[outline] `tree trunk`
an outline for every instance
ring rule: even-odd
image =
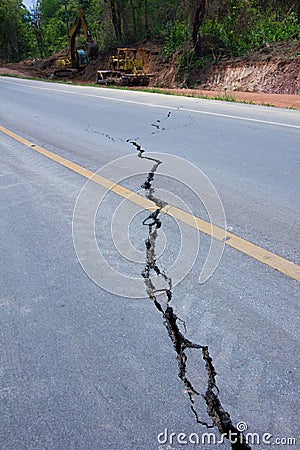
[[[115,0],[110,0],[111,12],[112,17],[112,21],[116,38],[119,41],[121,41],[122,37],[121,29],[120,16],[119,6],[118,3],[117,4]]]
[[[132,18],[133,25],[134,37],[135,39],[136,37],[137,29],[136,24],[136,20],[135,13],[134,9],[133,2],[134,1],[130,0],[130,6]]]
[[[44,41],[43,32],[39,26],[35,25],[34,28],[35,35],[37,43],[39,54],[42,59],[45,55],[44,46]]]
[[[121,1],[123,0],[116,0],[117,19],[118,29],[118,33],[120,37],[119,39],[121,42],[122,38],[122,8]]]
[[[199,51],[197,44],[198,44],[198,34],[200,27],[202,24],[205,12],[206,6],[206,0],[200,0],[198,5],[196,9],[193,24],[193,29],[192,36],[194,47],[194,48],[196,55],[200,52]]]
[[[149,35],[149,29],[148,12],[148,4],[147,0],[144,0],[144,7],[145,23],[145,37],[148,37]]]

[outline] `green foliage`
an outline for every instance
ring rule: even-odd
[[[66,33],[66,25],[62,19],[58,17],[51,18],[44,28],[44,45],[46,49],[46,55],[50,55],[61,49],[65,48],[68,44],[68,41]]]
[[[197,2],[185,0],[40,0],[39,6],[30,14],[19,0],[0,0],[0,60],[16,61],[30,57],[47,56],[68,46],[68,32],[81,5],[84,9],[91,33],[102,49],[118,45],[127,45],[140,44],[150,40],[162,43],[165,56],[169,57],[179,50],[182,54],[178,70],[200,68],[206,61],[194,58],[192,50],[192,32]],[[209,0],[203,22],[200,27],[199,37],[209,34],[219,39],[227,53],[237,55],[253,49],[265,44],[290,39],[300,39],[299,18],[297,14],[297,2],[289,0]]]
[[[165,33],[166,33],[165,43],[163,48],[164,54],[168,57],[172,55],[177,49],[181,47],[187,42],[191,39],[191,30],[187,22],[176,20],[173,23],[169,22],[166,25]]]
[[[295,12],[289,11],[288,15],[282,7],[275,9],[271,6],[266,10],[262,10],[259,6],[259,2],[251,0],[229,0],[228,14],[219,18],[216,16],[206,19],[201,29],[201,34],[211,34],[219,38],[225,45],[230,54],[237,55],[252,50],[268,43],[292,39],[300,39],[300,29]]]
[[[13,62],[18,61],[28,55],[34,53],[34,43],[31,42],[30,19],[28,12],[20,0],[1,0],[0,7],[0,15],[1,19],[0,24],[0,60],[5,60]]]
[[[31,19],[29,14],[26,8],[22,5],[20,9],[18,9],[19,17],[17,23],[18,47],[18,56],[13,60],[18,60],[26,58],[32,58],[37,56],[38,52],[36,41],[32,38]]]
[[[179,60],[178,68],[177,70],[178,72],[183,71],[190,71],[196,69],[202,69],[207,62],[212,60],[212,58],[210,57],[204,57],[198,58],[192,50],[185,50]]]
[[[277,21],[269,15],[263,20],[261,17],[257,26],[251,33],[251,42],[253,46],[258,46],[269,42],[285,41],[291,38],[296,39],[300,39],[300,29],[297,18],[296,14],[292,12],[289,16],[280,21]]]

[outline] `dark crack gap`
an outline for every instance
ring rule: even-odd
[[[159,119],[152,123],[151,122],[151,126],[155,128],[156,130],[151,133],[151,135],[155,134],[160,131],[165,131],[165,129],[162,125],[161,127],[161,120]],[[172,114],[170,110],[165,117],[164,117],[163,121],[164,120],[168,119],[171,115]]]
[[[146,251],[146,261],[145,266],[141,274],[144,279],[147,295],[164,318],[164,323],[176,353],[179,370],[178,376],[184,384],[189,397],[191,408],[197,423],[210,428],[216,427],[222,435],[230,441],[232,450],[251,450],[251,448],[247,443],[244,434],[233,425],[230,415],[223,407],[219,398],[219,390],[216,383],[216,371],[207,346],[194,343],[187,339],[180,330],[177,322],[182,320],[178,318],[170,304],[173,296],[172,279],[168,276],[166,272],[160,269],[157,263],[156,252],[156,243],[159,231],[162,224],[159,217],[161,210],[167,203],[154,196],[155,190],[152,186],[155,174],[162,161],[144,155],[145,151],[140,143],[130,139],[126,140],[136,148],[138,153],[138,157],[146,159],[154,163],[151,168],[144,183],[141,187],[145,190],[146,198],[152,201],[157,205],[157,209],[146,217],[143,221],[143,225],[148,227],[148,236],[145,241]],[[195,349],[199,351],[205,364],[205,368],[207,373],[207,386],[204,394],[200,394],[193,386],[187,375],[187,359],[186,349]],[[205,421],[200,419],[195,406],[195,397],[202,395],[207,407],[207,412],[212,421],[211,425]],[[162,277],[166,284],[165,289],[156,289],[155,285],[153,281],[153,276]],[[160,130],[160,120],[158,120],[151,125]],[[158,299],[158,294],[162,294],[162,299]],[[166,118],[170,117],[171,113],[169,112]]]

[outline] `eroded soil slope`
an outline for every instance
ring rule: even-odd
[[[148,43],[151,53],[149,71],[154,74],[151,80],[151,86],[165,88],[186,88],[223,91],[243,91],[247,92],[300,95],[300,41],[286,43],[279,43],[265,46],[245,56],[237,58],[231,58],[225,57],[215,60],[211,57],[211,61],[205,61],[201,68],[190,67],[179,71],[180,51],[167,60],[163,55],[161,49],[153,44]],[[0,73],[4,73],[35,77],[50,78],[55,68],[55,61],[67,52],[61,52],[56,55],[42,60],[26,61],[16,64],[1,64]],[[73,77],[73,81],[82,82],[95,82],[96,71],[100,68],[106,69],[109,53],[102,52],[96,60],[91,61],[85,71]]]
[[[236,58],[223,58],[218,61],[212,62],[208,62],[200,69],[194,68],[188,71],[178,71],[177,67],[175,63],[164,67],[160,64],[159,74],[154,80],[155,85],[163,87],[178,87],[195,88],[211,90],[222,90],[271,93],[278,94],[287,94],[300,95],[300,41],[288,43],[279,43],[262,47],[256,51],[242,57]]]

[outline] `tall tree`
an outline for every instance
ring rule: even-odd
[[[206,6],[206,0],[199,0],[195,11],[193,24],[193,28],[192,35],[193,43],[196,55],[199,53],[199,45],[198,36],[199,30],[202,24],[204,17]]]
[[[40,1],[38,0],[36,4],[34,6],[31,12],[31,19],[36,38],[38,48],[40,56],[43,57],[45,56],[45,51],[44,32],[42,26],[41,16],[42,16],[40,4]]]
[[[1,0],[0,7],[0,15],[1,19],[0,24],[0,59],[14,62],[26,57],[28,55],[32,54],[33,48],[32,38],[30,34],[30,16],[28,11],[24,5],[23,5],[21,0]]]
[[[135,10],[133,3],[133,0],[130,0],[130,7],[132,20],[133,28],[134,35],[136,35],[137,29],[136,23]]]
[[[117,40],[117,41],[121,42],[122,38],[121,14],[120,9],[120,0],[109,0],[110,4],[112,23],[114,28],[115,36]]]

